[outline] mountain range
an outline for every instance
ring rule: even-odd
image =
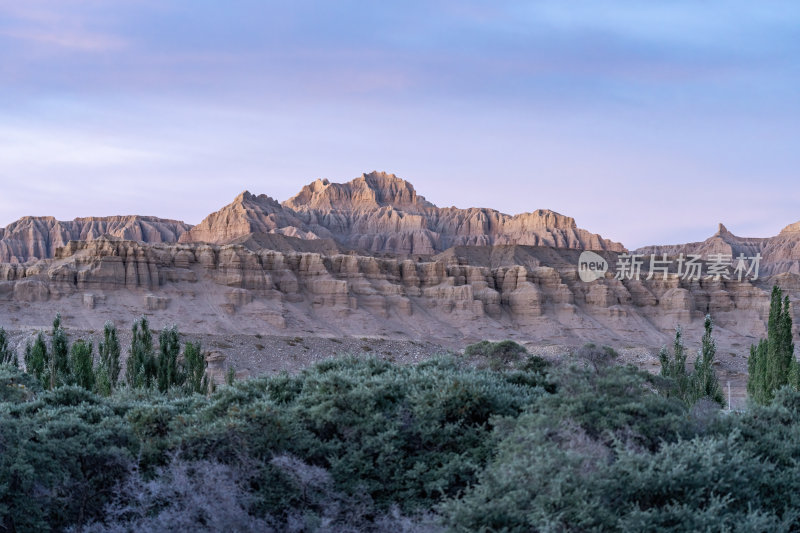
[[[311,335],[431,340],[456,348],[474,340],[510,338],[533,344],[574,345],[589,341],[650,349],[652,365],[654,349],[668,342],[678,324],[688,337],[699,332],[704,314],[711,313],[725,364],[732,373],[745,371],[747,347],[765,334],[769,291],[774,282],[785,289],[794,303],[800,293],[800,222],[789,225],[775,237],[744,238],[733,235],[723,225],[704,242],[650,246],[629,252],[623,245],[578,227],[573,218],[545,209],[510,216],[490,208],[439,208],[417,193],[411,183],[388,173],[370,172],[343,184],[316,179],[286,201],[244,192],[194,227],[179,221],[141,216],[81,218],[65,222],[49,217],[25,217],[0,230],[0,325],[22,333],[44,328],[56,312],[62,312],[75,329],[99,330],[107,319],[125,326],[144,312],[157,324],[177,323],[181,331],[222,335]],[[652,256],[689,254],[761,257],[758,279],[687,279],[674,269],[651,279],[616,279],[614,266],[633,253],[641,255],[645,274]],[[591,249],[609,264],[607,273],[589,284],[578,276],[579,255]]]

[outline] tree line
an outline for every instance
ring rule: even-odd
[[[792,329],[792,321],[789,297],[776,285],[772,288],[766,338],[762,338],[757,345],[751,346],[748,361],[748,375],[747,390],[749,401],[759,405],[767,405],[771,403],[780,389],[784,387],[800,390],[800,364],[795,357]],[[700,349],[691,372],[686,369],[687,356],[681,328],[677,327],[671,354],[665,346],[660,350],[661,376],[671,379],[673,386],[669,393],[692,407],[700,398],[708,398],[722,404],[723,394],[713,368],[716,351],[716,344],[712,336],[713,324],[711,317],[706,315],[704,325],[704,333]]]
[[[147,318],[143,316],[137,319],[132,326],[132,338],[123,381],[121,381],[122,367],[120,358],[121,347],[116,327],[110,320],[104,325],[103,338],[97,345],[98,357],[94,356],[94,340],[77,339],[71,345],[64,329],[61,314],[56,314],[49,336],[40,330],[33,341],[26,342],[23,359],[26,371],[33,376],[45,390],[52,390],[62,386],[75,385],[107,397],[122,385],[132,388],[155,388],[164,393],[176,386],[188,393],[209,393],[213,388],[213,384],[205,373],[206,365],[201,343],[188,341],[182,346],[178,329],[174,324],[159,331],[157,347]],[[8,364],[19,368],[19,357],[10,345],[8,333],[0,327],[0,364]]]

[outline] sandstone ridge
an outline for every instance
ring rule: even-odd
[[[723,224],[719,223],[719,230],[713,235],[704,241],[677,245],[660,245],[643,247],[633,252],[646,255],[655,254],[659,256],[665,254],[671,257],[676,257],[680,254],[697,254],[707,258],[714,254],[730,255],[735,258],[742,254],[749,258],[761,254],[760,273],[765,276],[784,274],[800,274],[800,222],[789,225],[776,236],[765,238],[753,238],[739,237],[730,232]]]
[[[579,250],[511,245],[454,248],[425,260],[369,255],[252,249],[242,244],[217,245],[192,243],[154,244],[101,238],[93,241],[73,241],[58,250],[53,258],[33,263],[0,265],[0,304],[7,327],[19,330],[45,325],[55,311],[62,312],[74,327],[99,330],[107,319],[124,326],[144,312],[161,324],[175,323],[186,333],[359,336],[406,339],[433,339],[452,344],[485,338],[513,338],[526,341],[571,344],[593,341],[617,345],[656,346],[667,342],[675,325],[682,324],[687,332],[700,329],[704,314],[714,315],[721,347],[745,346],[764,333],[770,285],[775,280],[794,297],[800,288],[800,275],[787,274],[754,282],[685,280],[672,273],[665,279],[619,281],[610,274],[590,284],[580,281],[576,268]],[[610,265],[616,263],[617,252],[600,252]]]
[[[111,217],[97,217],[77,218],[71,221],[59,221],[52,217],[25,217],[0,230],[0,263],[23,263],[52,257],[57,248],[65,246],[69,241],[90,241],[106,236],[151,243],[174,242],[191,227],[182,222],[145,216],[113,216]]]
[[[181,242],[203,242],[223,244],[251,233],[277,233],[302,239],[331,239],[349,248],[375,253],[431,255],[454,246],[485,246],[512,244],[566,248],[623,251],[624,246],[577,227],[573,218],[543,209],[511,216],[489,208],[439,208],[418,194],[410,183],[392,174],[372,171],[344,184],[318,180],[304,187],[298,194],[281,204],[266,196],[255,196],[245,191],[230,204],[208,217],[181,237]]]
[[[227,334],[320,335],[418,340],[430,339],[453,345],[484,338],[512,338],[529,342],[575,344],[590,341],[614,345],[657,346],[668,342],[676,324],[699,334],[706,312],[714,317],[721,349],[740,353],[764,334],[770,288],[775,282],[787,291],[794,305],[800,292],[800,223],[792,224],[772,238],[742,238],[722,226],[705,241],[680,245],[644,247],[635,253],[675,256],[686,254],[762,255],[758,280],[686,280],[675,272],[646,281],[647,260],[640,280],[614,280],[614,266],[625,247],[579,228],[572,218],[545,209],[511,216],[488,208],[440,208],[420,196],[410,183],[391,174],[372,172],[343,184],[317,179],[283,204],[268,196],[244,192],[196,226],[152,217],[84,218],[62,223],[51,217],[26,217],[0,230],[0,325],[19,331],[34,331],[47,325],[58,311],[75,327],[99,331],[106,319],[126,327],[143,312],[162,324],[177,323],[184,333]],[[591,283],[581,281],[577,271],[579,254],[590,249],[600,254],[611,267],[604,277]]]

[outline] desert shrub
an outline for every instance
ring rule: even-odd
[[[230,466],[210,461],[187,462],[172,456],[169,463],[163,467],[158,468],[154,476],[147,476],[134,467],[115,491],[115,498],[105,506],[102,519],[94,522],[82,531],[101,533],[183,531],[217,532],[222,531],[239,532],[262,531],[274,531],[265,521],[249,514],[248,508],[252,498],[247,489],[248,473],[242,470],[234,470]]]
[[[291,489],[302,497],[302,502],[286,512],[276,515],[270,516],[269,522],[279,530],[300,532],[307,531],[353,533],[394,531],[399,532],[418,533],[442,531],[437,517],[428,512],[419,513],[415,515],[406,515],[396,505],[385,511],[377,509],[369,495],[363,493],[349,495],[336,491],[336,484],[332,476],[323,468],[311,465],[291,455],[282,454],[274,457],[270,462]]]
[[[678,438],[691,436],[691,425],[688,419],[685,405],[677,399],[665,397],[656,393],[653,383],[656,377],[630,366],[609,366],[597,373],[593,368],[571,366],[560,369],[554,378],[558,385],[558,394],[544,396],[535,406],[538,412],[548,413],[555,418],[574,421],[593,438],[601,438],[610,443],[615,439],[622,438],[637,446],[652,450],[656,449],[663,441],[671,442]]]
[[[138,446],[126,423],[105,406],[84,402],[76,403],[62,395],[58,398],[19,404],[0,403],[0,522],[4,529],[14,531],[41,531],[60,530],[69,525],[79,525],[100,517],[113,487],[129,468]],[[88,393],[83,389],[75,387],[64,389],[81,394]]]
[[[544,530],[575,531],[595,530],[616,531],[787,531],[795,524],[797,513],[790,500],[777,505],[764,499],[772,493],[764,488],[764,480],[777,474],[775,467],[740,449],[738,433],[725,436],[697,437],[665,444],[655,453],[627,446],[620,442],[610,445],[592,437],[576,424],[532,414],[522,416],[508,436],[500,443],[497,456],[481,475],[481,482],[460,499],[441,506],[450,526],[458,530],[540,531]],[[790,485],[779,483],[780,488],[791,489]]]
[[[558,393],[544,397],[521,416],[498,421],[494,430],[499,440],[496,453],[476,482],[460,499],[450,499],[439,508],[449,527],[456,530],[558,531],[793,531],[800,526],[800,393],[787,387],[778,392],[774,403],[740,414],[724,414],[712,399],[698,401],[688,413],[682,401],[657,394],[650,384],[652,378],[630,368],[611,367],[597,374],[591,369],[565,369],[558,377]]]
[[[506,340],[498,342],[493,342],[484,340],[477,343],[469,345],[465,348],[464,352],[465,356],[485,358],[489,367],[494,370],[498,370],[509,367],[518,362],[529,353],[522,345],[510,340]]]
[[[543,374],[548,371],[551,366],[551,363],[542,357],[535,355],[529,355],[519,367],[519,369],[526,372]]]
[[[618,357],[618,353],[612,348],[608,346],[598,346],[593,343],[587,343],[582,346],[571,354],[576,359],[587,365],[596,371],[613,364]]]
[[[343,357],[327,360],[300,373],[241,381],[206,395],[190,394],[183,388],[122,388],[105,398],[76,385],[43,391],[37,378],[0,364],[0,530],[154,531],[159,530],[391,531],[484,530],[527,531],[672,531],[792,531],[800,527],[800,392],[784,386],[771,403],[740,413],[725,413],[711,400],[696,401],[691,408],[673,395],[661,394],[660,378],[629,367],[604,364],[552,365],[522,357],[512,370],[480,370],[454,358],[435,358],[413,366],[400,366],[374,358]]]
[[[0,367],[0,402],[11,402],[15,403],[32,400],[42,390],[40,382],[32,376],[9,364],[2,364]]]
[[[415,509],[441,497],[455,494],[476,479],[476,473],[485,463],[491,453],[491,418],[496,415],[515,416],[544,393],[542,387],[514,384],[503,374],[459,368],[453,360],[434,360],[415,366],[397,366],[379,359],[347,357],[325,361],[295,377],[284,376],[252,380],[224,388],[213,396],[208,406],[198,414],[201,419],[212,422],[202,434],[194,434],[183,445],[194,456],[214,450],[220,460],[236,460],[236,449],[246,449],[252,456],[262,460],[276,453],[290,453],[330,473],[338,490],[346,494],[367,494],[381,509],[401,501],[406,509]],[[269,511],[279,501],[285,504],[285,489],[276,497],[275,473],[268,468],[262,473],[269,481],[260,484]],[[225,442],[239,442],[235,447],[226,446]]]

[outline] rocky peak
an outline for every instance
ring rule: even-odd
[[[269,210],[272,212],[282,210],[281,204],[273,198],[265,194],[255,195],[245,190],[236,197],[229,207],[234,207],[241,206],[246,209]]]
[[[800,233],[800,222],[796,222],[787,226],[781,230],[780,235],[786,235],[791,234]]]
[[[218,211],[207,216],[203,221],[181,237],[179,242],[186,243],[195,242],[226,243],[253,233],[279,233],[302,238],[316,238],[316,235],[308,234],[303,226],[303,222],[296,218],[292,210],[286,209],[274,199],[264,194],[256,196],[248,191],[243,191],[229,204]]]
[[[419,212],[427,208],[436,207],[417,194],[412,184],[390,173],[374,171],[363,175],[346,183],[332,183],[325,179],[319,179],[304,187],[298,194],[282,204],[294,210],[341,210],[354,211],[384,207],[393,207],[409,212]]]
[[[266,195],[255,196],[245,190],[232,203],[211,215],[181,238],[181,242],[229,243],[255,233],[283,235],[303,239],[330,238],[349,248],[374,252],[429,255],[453,246],[507,244],[621,251],[624,247],[577,227],[574,219],[543,209],[511,216],[489,208],[439,208],[417,193],[412,184],[390,173],[372,171],[345,183],[333,183],[326,179],[318,179],[303,187],[299,193],[281,204]]]

